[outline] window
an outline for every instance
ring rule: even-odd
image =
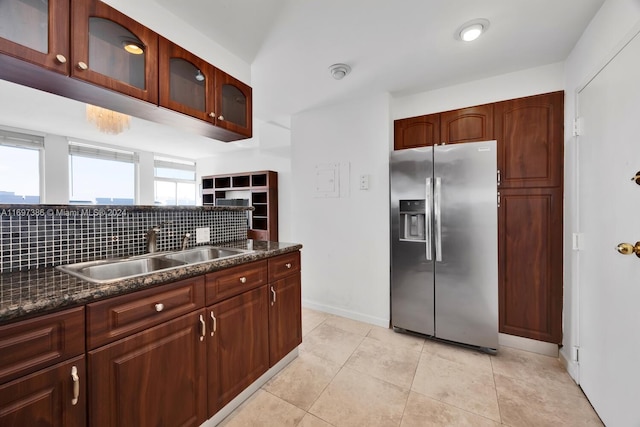
[[[79,204],[122,205],[133,205],[135,201],[135,170],[138,159],[136,154],[132,152],[88,145],[74,142],[70,142],[69,146],[70,160],[70,204]]]
[[[154,163],[155,189],[155,204],[160,205],[196,205],[195,163],[193,162],[167,158],[155,157]]]
[[[18,133],[0,130],[0,204],[40,204],[40,157],[44,144],[44,138],[39,136]]]

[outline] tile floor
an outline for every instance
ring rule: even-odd
[[[570,378],[557,359],[510,348],[501,348],[496,356],[394,332],[387,329],[320,312],[303,309],[303,340],[298,357],[246,401],[220,424],[226,427],[251,426],[288,426],[311,427],[344,426],[399,426],[403,427],[424,426],[603,426],[580,389]]]

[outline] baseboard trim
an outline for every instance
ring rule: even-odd
[[[579,365],[578,363],[567,358],[563,351],[559,351],[559,360],[573,380],[579,385],[580,384],[579,379]]]
[[[540,354],[556,358],[559,356],[559,348],[557,344],[534,340],[522,337],[500,333],[499,336],[499,345],[502,346],[514,348],[526,351]]]
[[[389,325],[389,319],[366,315],[361,313],[327,305],[318,303],[308,300],[303,300],[302,303],[303,307],[351,319],[387,328]]]
[[[247,399],[257,391],[269,380],[285,367],[298,356],[298,347],[297,347],[288,354],[265,373],[226,405],[212,417],[203,423],[200,427],[213,427],[217,425],[221,422]]]

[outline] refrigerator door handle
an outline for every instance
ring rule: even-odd
[[[441,189],[442,185],[440,177],[436,177],[435,180],[434,203],[435,227],[435,244],[436,262],[442,262],[442,235],[441,212]]]
[[[432,253],[432,232],[431,209],[431,195],[432,191],[431,184],[431,178],[427,178],[426,181],[425,206],[425,215],[426,237],[425,241],[426,247],[426,260],[431,261],[433,256]]]

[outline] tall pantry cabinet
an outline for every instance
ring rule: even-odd
[[[562,285],[563,147],[563,126],[564,92],[556,92],[394,121],[394,146],[395,150],[445,143],[447,144],[496,139],[498,149],[498,189],[500,197],[498,210],[499,332],[554,343],[562,343]]]

